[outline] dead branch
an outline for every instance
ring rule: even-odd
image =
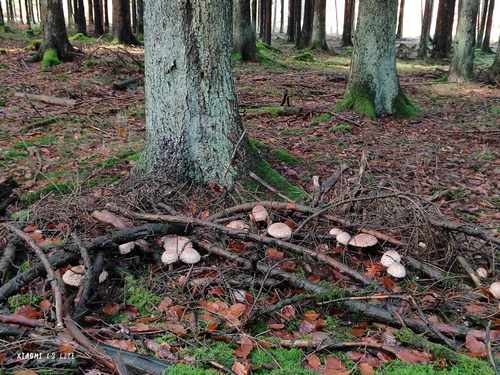
[[[467,224],[453,223],[449,221],[445,220],[441,220],[436,218],[429,218],[429,222],[434,226],[451,231],[460,232],[470,236],[478,238],[496,245],[500,247],[500,240],[479,227],[475,227]]]
[[[465,271],[466,271],[469,276],[477,288],[481,288],[481,282],[479,277],[476,272],[470,265],[465,258],[461,256],[457,256],[457,260]]]
[[[339,170],[327,179],[325,181],[321,186],[321,190],[320,188],[321,193],[320,202],[324,199],[325,195],[332,189],[334,188],[338,181],[341,177],[343,173],[348,167],[346,164],[341,164]]]
[[[21,315],[11,314],[13,315],[8,315],[0,314],[0,322],[10,324],[14,324],[33,328],[40,327],[46,327],[46,324],[44,320],[40,320],[30,319],[25,317]]]
[[[273,193],[277,195],[281,198],[289,202],[292,202],[293,204],[293,200],[292,200],[283,194],[278,191],[274,188],[268,184],[262,179],[254,173],[253,172],[249,172],[249,176],[253,179],[259,183],[267,189]]]
[[[16,246],[15,242],[11,240],[7,244],[0,259],[0,280],[3,283],[5,276],[7,273],[15,257],[16,251]]]
[[[101,251],[96,257],[94,263],[89,266],[86,271],[79,294],[79,298],[76,302],[75,311],[73,315],[76,319],[80,318],[86,311],[86,305],[91,297],[92,294],[98,284],[99,276],[103,269],[104,261],[104,257]]]
[[[15,97],[25,98],[29,100],[42,102],[46,104],[49,104],[63,106],[74,106],[76,103],[76,101],[71,99],[53,97],[51,96],[42,95],[26,94],[28,93],[15,92]]]

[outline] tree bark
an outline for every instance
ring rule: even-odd
[[[277,29],[277,8],[278,0],[273,0],[274,4],[273,17],[273,23],[272,32],[275,33]]]
[[[3,8],[0,0],[0,26],[3,26],[5,23]]]
[[[290,42],[294,42],[295,40],[295,2],[300,0],[288,0],[288,16],[287,31],[288,41]]]
[[[251,9],[250,0],[233,0],[233,51],[240,53],[242,61],[256,61],[256,38],[255,31],[253,28],[251,20]]]
[[[74,22],[73,5],[73,0],[67,0],[67,3],[66,3],[68,11],[67,17],[68,17],[67,23],[69,28],[71,28],[71,26],[74,26]]]
[[[396,36],[397,39],[402,39],[403,35],[404,17],[405,4],[405,0],[400,0],[399,10],[398,25]]]
[[[264,24],[266,20],[265,13],[265,4],[266,0],[261,0],[258,2],[259,8],[259,13],[258,11],[259,17],[259,37],[262,41],[264,38],[265,26]]]
[[[102,0],[93,0],[94,14],[94,34],[98,37],[103,35],[104,33],[103,19],[102,10]]]
[[[388,114],[396,114],[409,116],[415,114],[416,109],[401,91],[396,69],[396,48],[395,44],[398,7],[398,0],[360,0],[357,25],[354,40],[354,44],[349,81],[346,96],[339,109],[351,108],[372,117]]]
[[[284,0],[281,0],[280,17],[280,34],[283,34],[284,32]]]
[[[271,45],[272,41],[272,0],[263,0],[264,9],[263,10],[264,20],[263,24],[264,28],[263,33],[263,41],[269,45]]]
[[[29,3],[30,0],[25,0],[24,3],[25,7],[26,21],[27,26],[28,24],[28,29],[31,29],[31,23],[32,23],[30,18]]]
[[[477,16],[479,8],[479,0],[463,0],[463,4],[461,12],[460,19],[454,52],[450,69],[449,80],[455,82],[462,82],[471,80],[473,77],[473,71],[475,39],[475,31],[477,23]]]
[[[103,7],[104,7],[103,11],[104,17],[104,27],[105,33],[108,33],[110,29],[109,16],[108,0],[104,0],[103,3]]]
[[[309,47],[311,44],[311,42],[313,31],[314,14],[315,0],[304,0],[304,13],[302,31],[301,36],[302,38],[300,43],[300,47],[303,48]]]
[[[302,36],[302,24],[301,26],[302,18],[302,1],[300,0],[295,0],[294,3],[294,18],[295,22],[294,29],[295,40],[295,44],[297,48],[300,48],[300,44]]]
[[[14,17],[13,10],[12,0],[7,0],[7,5],[6,3],[7,11],[7,18],[9,22],[13,22],[14,21]]]
[[[422,25],[420,39],[418,55],[419,58],[426,58],[428,51],[428,45],[433,12],[434,0],[425,0],[425,8],[423,17],[422,21]]]
[[[93,0],[88,0],[88,11],[89,23],[90,25],[94,25],[94,21],[93,6]]]
[[[19,10],[20,22],[22,25],[24,20],[23,16],[22,5],[22,0],[19,0]]]
[[[498,84],[500,81],[500,36],[499,38],[496,52],[496,56],[494,62],[490,68],[488,73],[489,73],[490,78],[492,81],[496,81]]]
[[[246,156],[247,143],[242,127],[231,69],[231,17],[232,7],[230,0],[173,0],[167,1],[145,0],[145,53],[146,145],[141,164],[142,173],[157,175],[179,181],[190,181],[203,184],[214,183],[224,187],[232,187],[240,171],[241,163]]]
[[[345,0],[344,18],[343,31],[342,40],[342,44],[344,47],[348,46],[352,46],[352,38],[354,18],[355,8],[355,0]]]
[[[87,34],[86,21],[85,14],[84,1],[82,0],[75,0],[74,3],[74,12],[75,22],[77,33]]]
[[[328,50],[328,46],[326,40],[326,0],[314,0],[314,18],[313,25],[312,44],[312,48],[325,50]]]
[[[134,33],[137,33],[137,5],[136,0],[131,0],[131,7],[132,25],[132,29]]]
[[[39,58],[41,59],[47,50],[55,50],[59,59],[63,61],[71,60],[72,54],[72,47],[68,40],[63,9],[62,0],[41,0],[41,7],[45,10],[42,12],[42,16],[44,39],[39,54]]]
[[[252,0],[252,23],[254,30],[255,33],[257,29],[257,0]]]
[[[484,35],[484,39],[482,41],[482,51],[487,52],[491,52],[490,43],[492,24],[494,9],[495,4],[495,0],[490,0],[487,18]],[[478,40],[478,44],[481,43],[481,40]],[[497,49],[500,48],[500,46],[497,46]]]
[[[143,18],[144,13],[144,9],[143,0],[137,0],[137,32],[141,35],[145,34],[144,33],[144,16]]]
[[[112,18],[112,23],[113,35],[119,43],[131,45],[135,45],[139,44],[132,32],[131,26],[130,13],[130,5],[129,0],[112,0],[113,7]]]
[[[432,54],[433,58],[446,58],[449,54],[451,50],[452,40],[452,35],[456,0],[439,0],[438,10],[436,22],[436,26],[433,43],[434,48]]]
[[[482,4],[479,27],[478,34],[477,43],[478,45],[482,43],[484,37],[484,33],[485,29],[487,16],[488,14],[488,10],[489,0],[482,0]]]

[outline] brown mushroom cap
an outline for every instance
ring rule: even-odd
[[[500,299],[500,282],[495,282],[491,284],[489,288],[489,292],[497,299]]]
[[[355,236],[349,241],[349,245],[355,247],[362,248],[366,248],[370,247],[375,246],[378,242],[377,238],[372,235],[363,233],[362,233]]]
[[[395,278],[404,278],[406,275],[406,270],[404,266],[401,264],[396,262],[392,264],[387,268],[387,273]]]
[[[80,286],[83,279],[85,275],[85,267],[82,265],[78,265],[80,266],[76,266],[69,269],[64,273],[62,278],[64,283],[71,286],[78,287]]]
[[[272,237],[278,239],[287,240],[291,238],[292,234],[292,229],[287,225],[283,223],[272,223],[267,229],[268,234]]]
[[[261,205],[257,205],[252,209],[252,213],[251,215],[254,221],[257,222],[265,222],[269,219],[269,215],[265,207]]]
[[[237,220],[229,222],[226,226],[228,228],[238,230],[248,230],[249,228],[248,224],[242,220]]]
[[[201,258],[200,254],[193,248],[191,247],[186,247],[182,252],[179,257],[179,258],[183,263],[190,264],[194,264],[199,262]]]
[[[337,233],[336,239],[338,243],[343,245],[346,246],[348,245],[351,239],[352,238],[350,234],[346,232],[342,232],[338,234]]]

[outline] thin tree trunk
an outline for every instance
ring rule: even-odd
[[[479,27],[478,33],[477,44],[481,44],[484,38],[484,34],[488,12],[488,10],[489,0],[482,0],[482,4]]]
[[[400,0],[399,10],[398,25],[396,37],[398,39],[402,39],[403,35],[404,18],[405,4],[405,0]]]
[[[251,8],[252,16],[252,22],[254,30],[255,33],[257,30],[257,5],[258,1],[256,0],[252,0],[252,10]]]
[[[188,2],[145,0],[145,48],[146,144],[141,165],[146,174],[158,175],[176,181],[190,181],[203,184],[213,184],[230,188],[234,184],[246,155],[246,141],[239,115],[237,99],[231,71],[231,55],[229,46],[231,42],[231,18],[232,6],[229,0],[216,1],[192,0]]]
[[[277,8],[278,0],[273,0],[274,4],[273,17],[273,25],[272,32],[275,33],[276,33],[277,27]]]
[[[130,7],[129,0],[113,0],[113,10],[112,14],[113,18],[112,23],[113,35],[119,43],[133,45],[137,45],[138,41],[132,33],[130,15]]]
[[[258,11],[259,17],[259,37],[262,41],[264,38],[265,26],[264,24],[266,20],[265,13],[265,4],[266,0],[261,0],[258,2],[259,10],[258,8],[259,12]]]
[[[265,43],[271,45],[272,41],[272,0],[265,0],[266,9],[265,10],[265,20],[264,24],[265,26],[264,35],[264,39]]]
[[[479,0],[463,0],[463,4],[460,17],[460,20],[452,62],[450,68],[449,80],[455,82],[462,82],[471,80],[473,77],[473,72],[475,31],[477,22],[477,16],[479,8]]]
[[[496,52],[496,56],[494,62],[488,71],[490,78],[493,82],[500,83],[500,36],[499,38]]]
[[[103,3],[104,8],[103,12],[104,16],[104,27],[105,33],[109,33],[110,29],[109,17],[109,13],[108,0],[104,0]]]
[[[25,0],[24,3],[25,7],[26,21],[27,26],[28,24],[28,29],[31,29],[31,23],[32,23],[30,18],[29,3],[30,0]]]
[[[338,8],[338,0],[334,0],[335,11],[335,15],[336,31],[336,37],[340,36],[339,35],[339,25]]]
[[[425,8],[422,21],[422,25],[420,39],[418,55],[419,58],[426,58],[428,51],[428,45],[433,12],[434,0],[425,0]]]
[[[82,0],[75,0],[74,3],[74,13],[76,29],[77,33],[86,34],[87,34],[86,20],[85,15],[84,1]]]
[[[487,52],[491,52],[490,43],[492,24],[495,2],[495,0],[490,0],[487,18],[484,35],[484,39],[482,41],[482,51]],[[481,43],[481,40],[478,40],[478,44]],[[496,47],[500,49],[500,46]]]
[[[253,28],[251,20],[251,6],[249,0],[233,0],[233,51],[240,53],[242,61],[256,61],[256,38],[255,31]]]
[[[2,8],[1,0],[0,3],[0,26],[3,26],[5,23],[3,7]]]
[[[302,36],[302,27],[301,23],[302,19],[302,1],[300,0],[295,0],[294,3],[294,13],[295,13],[294,17],[295,23],[294,28],[295,40],[295,44],[297,48],[300,48],[300,44]]]
[[[324,50],[328,50],[328,46],[326,40],[326,0],[314,0],[314,18],[313,25],[312,44],[312,48],[315,48]]]
[[[284,0],[281,0],[280,17],[280,34],[283,34],[284,32]]]
[[[355,0],[345,0],[344,19],[343,29],[342,42],[342,46],[352,46],[352,36],[354,19],[355,5]]]
[[[94,12],[94,32],[97,37],[102,36],[104,33],[103,19],[102,10],[102,0],[93,0]]]
[[[313,31],[314,13],[314,6],[315,0],[304,0],[304,12],[303,23],[302,28],[300,48],[308,48],[311,44],[311,40]]]
[[[22,25],[24,20],[23,15],[22,4],[22,0],[19,0],[19,10],[20,22]]]
[[[143,0],[137,0],[137,32],[141,35],[145,34],[144,33],[144,9]]]
[[[456,0],[439,0],[438,10],[436,22],[436,25],[433,43],[434,46],[432,56],[436,58],[446,58],[449,54],[451,50],[452,40],[452,35],[454,19]]]
[[[42,14],[41,9],[40,0],[36,0],[36,4],[38,17],[39,23],[42,24],[42,16],[41,16]]]
[[[12,0],[7,0],[7,17],[9,22],[14,22],[14,18]]]
[[[395,44],[398,9],[398,0],[360,0],[358,18],[354,40],[354,44],[349,81],[346,96],[339,109],[351,108],[372,117],[379,116],[383,114],[397,114],[409,116],[415,114],[415,108],[401,91],[396,69],[396,48]]]
[[[68,12],[67,13],[67,20],[68,28],[72,28],[70,27],[74,26],[74,21],[73,4],[73,0],[67,0],[67,2],[66,3]]]
[[[93,4],[93,0],[88,0],[88,10],[89,20],[89,24],[92,25],[94,24]]]
[[[131,7],[132,25],[132,29],[134,33],[137,33],[137,7],[136,0],[132,0],[131,3]]]
[[[72,47],[68,40],[63,9],[62,0],[42,0],[43,2],[44,13],[42,13],[43,30],[44,34],[44,40],[39,54],[39,58],[42,59],[45,53],[50,50],[56,51],[58,58],[63,61],[70,60],[72,56]]]
[[[287,31],[288,41],[290,42],[294,42],[295,40],[295,2],[300,0],[288,0],[288,16]]]

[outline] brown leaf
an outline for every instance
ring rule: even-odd
[[[265,254],[267,258],[278,261],[283,259],[284,257],[284,253],[280,251],[275,248],[268,248]]]
[[[320,314],[312,310],[310,310],[304,313],[304,319],[310,322],[314,322],[315,321],[319,318]]]
[[[51,300],[44,299],[39,303],[39,307],[43,312],[47,312],[51,309],[52,305],[50,301]]]
[[[336,357],[332,356],[328,356],[325,360],[325,367],[329,369],[339,370],[342,371],[346,371],[347,369],[344,365],[341,360]]]
[[[102,310],[105,315],[110,316],[114,316],[118,314],[120,310],[120,305],[115,303],[111,303],[105,305]]]
[[[241,303],[237,303],[233,305],[232,305],[227,312],[226,318],[227,317],[234,319],[238,319],[241,316],[243,315],[247,308],[247,305]]]
[[[284,324],[280,323],[271,323],[273,324],[268,324],[268,328],[274,330],[280,330],[284,328],[285,326]]]
[[[97,210],[93,212],[91,216],[98,221],[102,222],[103,223],[111,225],[118,229],[124,229],[131,226],[131,223],[126,219],[118,216],[106,210],[98,211]]]
[[[284,271],[291,272],[295,272],[297,268],[297,264],[295,262],[291,261],[285,261],[280,265],[280,269],[281,269]]]
[[[300,325],[298,331],[302,334],[308,334],[314,332],[316,329],[316,325],[306,320],[303,320]]]
[[[104,342],[109,345],[119,349],[131,352],[135,352],[136,348],[135,343],[131,340],[105,340]]]
[[[42,313],[38,310],[34,309],[32,306],[28,305],[23,305],[16,309],[15,314],[18,315],[31,319],[37,319],[41,317]]]
[[[130,332],[135,333],[141,333],[145,332],[158,331],[158,329],[150,326],[144,323],[136,323],[136,324],[130,327]]]
[[[465,342],[465,346],[473,355],[478,356],[485,356],[486,354],[486,345],[482,342],[477,339],[473,334],[473,333],[468,332],[466,336]]]
[[[387,276],[384,276],[382,279],[383,284],[386,289],[390,290],[394,290],[396,286],[396,283],[392,280],[393,279]]]
[[[375,374],[374,369],[370,364],[366,363],[360,363],[358,366],[359,371],[361,375],[373,375]]]
[[[254,347],[254,343],[253,342],[248,336],[244,335],[245,336],[242,336],[239,342],[240,343],[240,347],[235,350],[234,354],[239,357],[243,359],[246,359]]]
[[[248,363],[244,363],[237,361],[236,360],[233,364],[232,369],[233,372],[238,375],[248,375],[250,372],[250,364]]]
[[[309,367],[315,370],[318,370],[321,366],[321,361],[319,357],[315,354],[311,354],[307,356],[307,362]]]
[[[432,357],[430,354],[416,350],[412,349],[404,349],[402,348],[398,350],[397,349],[396,354],[397,358],[404,362],[412,364],[426,364],[432,362]]]
[[[169,297],[165,297],[160,303],[158,307],[158,310],[161,312],[166,312],[169,307],[173,305],[173,300]]]
[[[291,320],[295,318],[296,312],[295,308],[291,305],[286,305],[288,306],[284,306],[280,311],[280,315],[286,320]]]
[[[67,354],[73,353],[76,350],[70,342],[64,342],[60,344],[58,349],[60,353]]]
[[[13,372],[12,375],[38,375],[38,373],[30,369],[24,369],[22,370],[18,370]]]
[[[187,333],[187,331],[185,327],[179,323],[170,322],[166,322],[165,324],[165,328],[169,331],[181,337],[186,335]]]

